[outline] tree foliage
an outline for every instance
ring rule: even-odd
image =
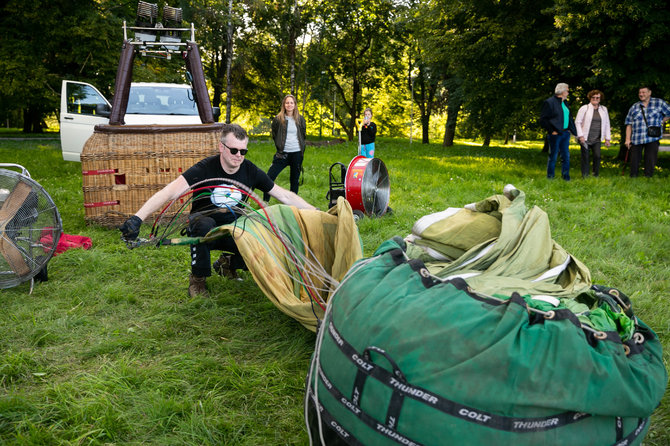
[[[605,0],[556,0],[555,7],[552,11],[556,21],[556,31],[552,46],[558,55],[557,63],[564,68],[565,75],[580,86],[582,99],[589,90],[598,89],[604,92],[605,98],[604,104],[609,108],[613,124],[618,123],[621,129],[629,107],[636,101],[638,88],[645,85],[651,88],[654,96],[667,98],[670,93],[670,60],[667,56],[670,37],[670,14],[667,1],[663,0],[640,1],[636,0],[613,1]]]
[[[553,29],[553,17],[543,14],[536,2],[529,0],[476,0],[472,1],[452,0],[438,0],[430,4],[429,17],[438,17],[443,27],[431,31],[431,45],[426,50],[438,53],[448,47],[448,58],[435,53],[432,58],[449,67],[463,90],[463,105],[471,131],[484,137],[486,146],[492,136],[512,131],[534,114],[534,108],[538,98],[545,94],[551,63],[546,49],[539,43],[549,40]]]
[[[224,0],[205,1],[195,0],[187,10],[189,16],[197,30],[197,40],[199,44],[205,51],[201,51],[204,72],[212,87],[212,105],[220,108],[222,98],[226,90],[226,59],[228,55],[229,24],[235,29],[240,22],[236,15],[229,14],[228,7],[228,2]]]
[[[659,98],[670,94],[670,59],[664,56],[670,32],[670,19],[666,0],[552,0],[539,6],[532,0],[299,0],[181,0],[185,22],[194,22],[214,106],[230,100],[235,114],[231,119],[261,117],[266,120],[278,111],[281,98],[290,91],[298,96],[299,105],[320,129],[334,108],[333,120],[353,139],[356,120],[365,104],[373,106],[380,131],[387,135],[405,134],[410,106],[419,112],[423,142],[427,142],[431,118],[447,109],[444,145],[451,145],[457,129],[460,136],[503,137],[513,131],[540,132],[536,124],[541,101],[552,94],[556,82],[570,83],[574,107],[585,100],[585,92],[595,88],[603,91],[615,125],[620,124],[640,85],[647,84]],[[25,131],[41,131],[43,117],[57,111],[62,78],[90,81],[111,96],[122,41],[121,26],[123,19],[134,25],[136,3],[107,0],[5,0],[0,6],[0,117],[22,115]],[[184,81],[183,60],[137,59],[133,80]],[[228,59],[233,69],[227,75]]]
[[[316,7],[314,36],[308,50],[308,77],[317,81],[313,86],[315,94],[331,106],[329,88],[334,90],[337,103],[335,118],[345,131],[349,139],[353,139],[356,118],[361,110],[361,95],[363,86],[370,88],[376,88],[384,77],[385,73],[394,66],[397,44],[394,24],[397,12],[396,5],[390,0],[373,0],[362,2],[355,0],[320,0]]]
[[[110,49],[120,47],[120,41],[115,35],[121,28],[121,22],[116,15],[119,7],[103,2],[87,0],[10,0],[5,2],[0,10],[0,94],[4,106],[23,110],[24,120],[24,131],[41,133],[43,116],[58,109],[61,79],[73,78],[110,84],[115,75],[119,52]]]
[[[305,27],[311,13],[309,4],[301,4],[294,0],[257,0],[249,3],[246,12],[248,21],[236,42],[238,50],[235,63],[235,81],[238,87],[234,95],[238,103],[268,119],[279,111],[282,98],[289,93],[296,95],[300,104],[301,96],[306,94],[301,83],[304,79],[302,48],[299,37],[304,35]]]
[[[449,63],[444,51],[432,51],[427,41],[427,37],[434,34],[435,27],[432,15],[423,13],[419,3],[409,3],[404,20],[401,20],[401,34],[406,47],[408,64],[405,76],[408,90],[412,101],[418,106],[422,137],[422,143],[429,144],[429,136],[430,118],[434,111],[441,111],[446,104],[449,96],[449,89],[445,87],[452,74],[448,67]]]

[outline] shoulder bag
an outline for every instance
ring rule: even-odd
[[[647,127],[647,136],[652,138],[661,137],[662,134],[660,126],[649,126],[647,120],[644,110],[644,106],[640,103],[640,108],[643,115],[644,120]]]

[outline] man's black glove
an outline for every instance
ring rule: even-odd
[[[134,215],[124,222],[119,228],[122,234],[122,239],[130,241],[136,240],[139,235],[140,229],[142,223],[142,219],[135,215]]]

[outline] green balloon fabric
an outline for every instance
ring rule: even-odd
[[[640,445],[647,431],[650,416],[664,394],[668,376],[663,363],[661,345],[655,333],[634,315],[628,299],[616,289],[595,286],[571,296],[564,292],[549,303],[535,296],[504,292],[491,294],[476,291],[462,278],[445,279],[430,273],[421,260],[408,258],[401,240],[390,240],[382,244],[373,257],[362,260],[352,267],[331,299],[320,328],[307,382],[306,413],[310,436],[314,444],[413,445]]]

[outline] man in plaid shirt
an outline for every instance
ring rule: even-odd
[[[660,136],[656,137],[648,136],[648,127],[658,126],[662,127],[664,122],[670,118],[670,106],[662,99],[651,97],[651,91],[648,87],[642,86],[638,93],[640,101],[631,106],[625,120],[626,130],[625,143],[631,152],[630,165],[630,177],[637,177],[641,158],[644,150],[644,173],[646,177],[652,177],[658,156]]]

